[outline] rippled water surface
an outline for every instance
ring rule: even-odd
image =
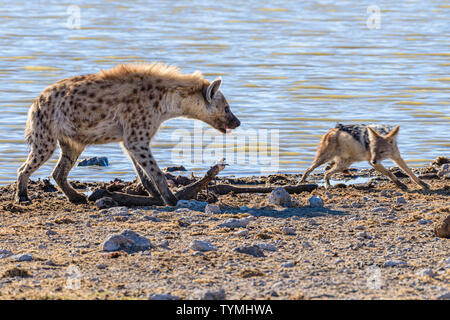
[[[48,85],[60,79],[75,75],[93,73],[120,63],[138,61],[161,61],[179,66],[185,73],[200,70],[211,80],[218,76],[223,78],[222,90],[229,100],[234,113],[241,119],[242,127],[234,133],[237,141],[245,140],[245,133],[253,129],[279,130],[279,172],[300,172],[312,161],[319,137],[338,122],[354,122],[400,124],[399,147],[410,165],[421,165],[440,155],[449,155],[450,145],[450,38],[450,3],[446,1],[376,1],[382,13],[380,29],[369,29],[366,23],[368,2],[360,1],[184,1],[29,1],[23,2],[2,0],[0,8],[0,184],[15,181],[16,171],[27,155],[28,149],[22,138],[27,111],[33,99]],[[195,121],[176,118],[165,123],[152,143],[155,156],[161,167],[182,164],[199,174],[209,167],[215,156],[206,156],[223,145],[205,140],[200,148],[205,155],[200,163],[191,164],[171,151],[180,140],[173,130],[183,128],[193,133]],[[102,155],[108,156],[111,165],[107,168],[91,167],[76,167],[69,177],[84,180],[108,180],[117,177],[133,179],[132,166],[117,144],[88,147],[80,158]],[[240,175],[260,174],[260,164],[249,161],[231,163],[224,173]],[[77,5],[80,10],[80,29],[68,29],[69,5]],[[58,156],[58,152],[34,174],[33,178],[50,176]],[[247,150],[253,147],[238,147],[234,150]]]

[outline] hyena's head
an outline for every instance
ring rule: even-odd
[[[222,80],[219,78],[204,86],[202,92],[201,104],[196,106],[196,118],[203,121],[224,134],[240,126],[240,120],[231,112],[230,107],[226,99],[220,90]]]
[[[369,146],[371,155],[370,162],[374,165],[379,164],[383,160],[398,155],[398,149],[396,140],[399,130],[399,126],[397,126],[386,135],[382,135],[377,132],[372,128],[368,126],[369,142]]]

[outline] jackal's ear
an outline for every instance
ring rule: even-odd
[[[381,136],[372,128],[371,127],[367,127],[369,136],[369,139],[370,141],[375,140]]]
[[[221,85],[222,80],[220,77],[211,82],[206,91],[205,97],[208,102],[210,103],[216,94],[219,90]]]
[[[387,134],[385,138],[390,141],[396,138],[399,132],[399,130],[400,126],[398,124],[392,131]]]

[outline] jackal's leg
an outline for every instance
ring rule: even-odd
[[[48,143],[39,145],[33,143],[31,146],[31,150],[26,161],[18,170],[17,186],[15,198],[15,202],[20,202],[29,201],[27,190],[27,187],[30,175],[34,172],[51,157],[56,147],[56,144],[53,145]]]
[[[392,159],[402,170],[406,172],[409,177],[425,190],[429,190],[429,185],[424,182],[417,177],[407,165],[403,159],[399,156],[396,157]]]
[[[86,196],[76,191],[72,187],[68,182],[67,179],[69,173],[84,148],[80,147],[78,148],[68,144],[67,142],[59,141],[61,152],[60,157],[52,175],[57,184],[72,203],[87,203]]]
[[[154,183],[160,193],[166,204],[174,206],[177,204],[178,200],[169,189],[166,178],[158,166],[150,151],[149,142],[135,143],[130,143],[125,141],[123,145],[125,148],[136,161],[139,165],[143,171]]]
[[[310,173],[315,169],[323,164],[329,160],[330,160],[330,157],[329,156],[325,154],[322,154],[318,156],[317,155],[311,166],[306,170],[301,179],[300,182],[301,183],[305,182]]]
[[[334,166],[327,171],[326,171],[324,175],[325,181],[325,188],[327,189],[331,187],[330,182],[330,178],[336,173],[347,169],[352,163],[353,162],[349,161],[340,159],[335,161]]]
[[[146,190],[156,199],[160,200],[161,204],[164,204],[164,201],[154,184],[146,175],[134,158],[134,157],[130,155],[133,165],[137,174],[139,180]]]
[[[407,190],[408,189],[406,185],[399,181],[399,180],[392,172],[387,169],[380,163],[379,163],[375,165],[369,162],[377,171],[391,179],[399,188],[403,190]]]

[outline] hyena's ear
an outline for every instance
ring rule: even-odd
[[[399,130],[400,126],[398,125],[387,135],[386,135],[385,139],[389,141],[391,141],[396,138],[399,132]]]
[[[211,82],[206,91],[205,97],[208,102],[210,103],[216,94],[219,90],[221,85],[222,80],[220,77]]]
[[[373,128],[369,127],[367,127],[369,136],[369,140],[372,141],[373,141],[380,137],[380,136]]]

